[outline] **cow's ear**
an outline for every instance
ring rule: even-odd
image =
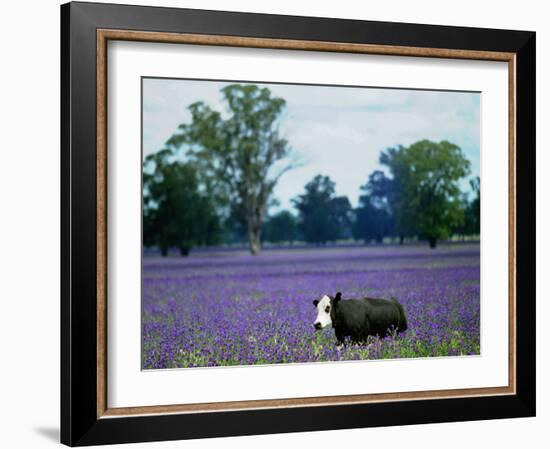
[[[342,296],[341,292],[337,292],[334,299],[334,303],[336,303],[341,300],[341,294]]]
[[[316,298],[314,301],[313,299],[313,304],[316,308],[319,302]]]

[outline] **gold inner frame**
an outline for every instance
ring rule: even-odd
[[[147,415],[177,413],[192,413],[242,410],[354,404],[396,401],[506,395],[516,394],[516,207],[516,179],[515,175],[516,145],[515,131],[516,127],[516,53],[453,49],[379,45],[244,37],[154,32],[108,29],[97,29],[97,39],[97,167],[97,372],[97,418],[108,418],[135,415]],[[508,386],[496,387],[350,395],[204,403],[108,408],[107,393],[107,198],[107,43],[111,40],[241,47],[369,54],[420,57],[498,61],[508,62],[509,84],[509,143],[508,147],[509,157],[509,217],[508,228],[509,278],[508,325],[509,331]]]

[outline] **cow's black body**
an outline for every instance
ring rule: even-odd
[[[343,344],[346,337],[350,337],[353,342],[362,342],[366,341],[369,335],[378,335],[382,337],[387,335],[393,330],[400,332],[407,330],[407,322],[404,310],[400,303],[396,299],[365,298],[359,299],[341,300],[341,295],[337,294],[335,298],[331,298],[331,316],[332,324],[339,344]]]

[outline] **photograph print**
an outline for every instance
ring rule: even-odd
[[[141,366],[143,370],[438,357],[480,356],[480,92],[254,82],[142,77],[142,343]]]

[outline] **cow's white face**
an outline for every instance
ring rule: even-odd
[[[316,300],[313,302],[317,309],[318,314],[314,324],[315,329],[321,329],[332,324],[331,315],[331,310],[330,298],[325,294],[320,300]]]

